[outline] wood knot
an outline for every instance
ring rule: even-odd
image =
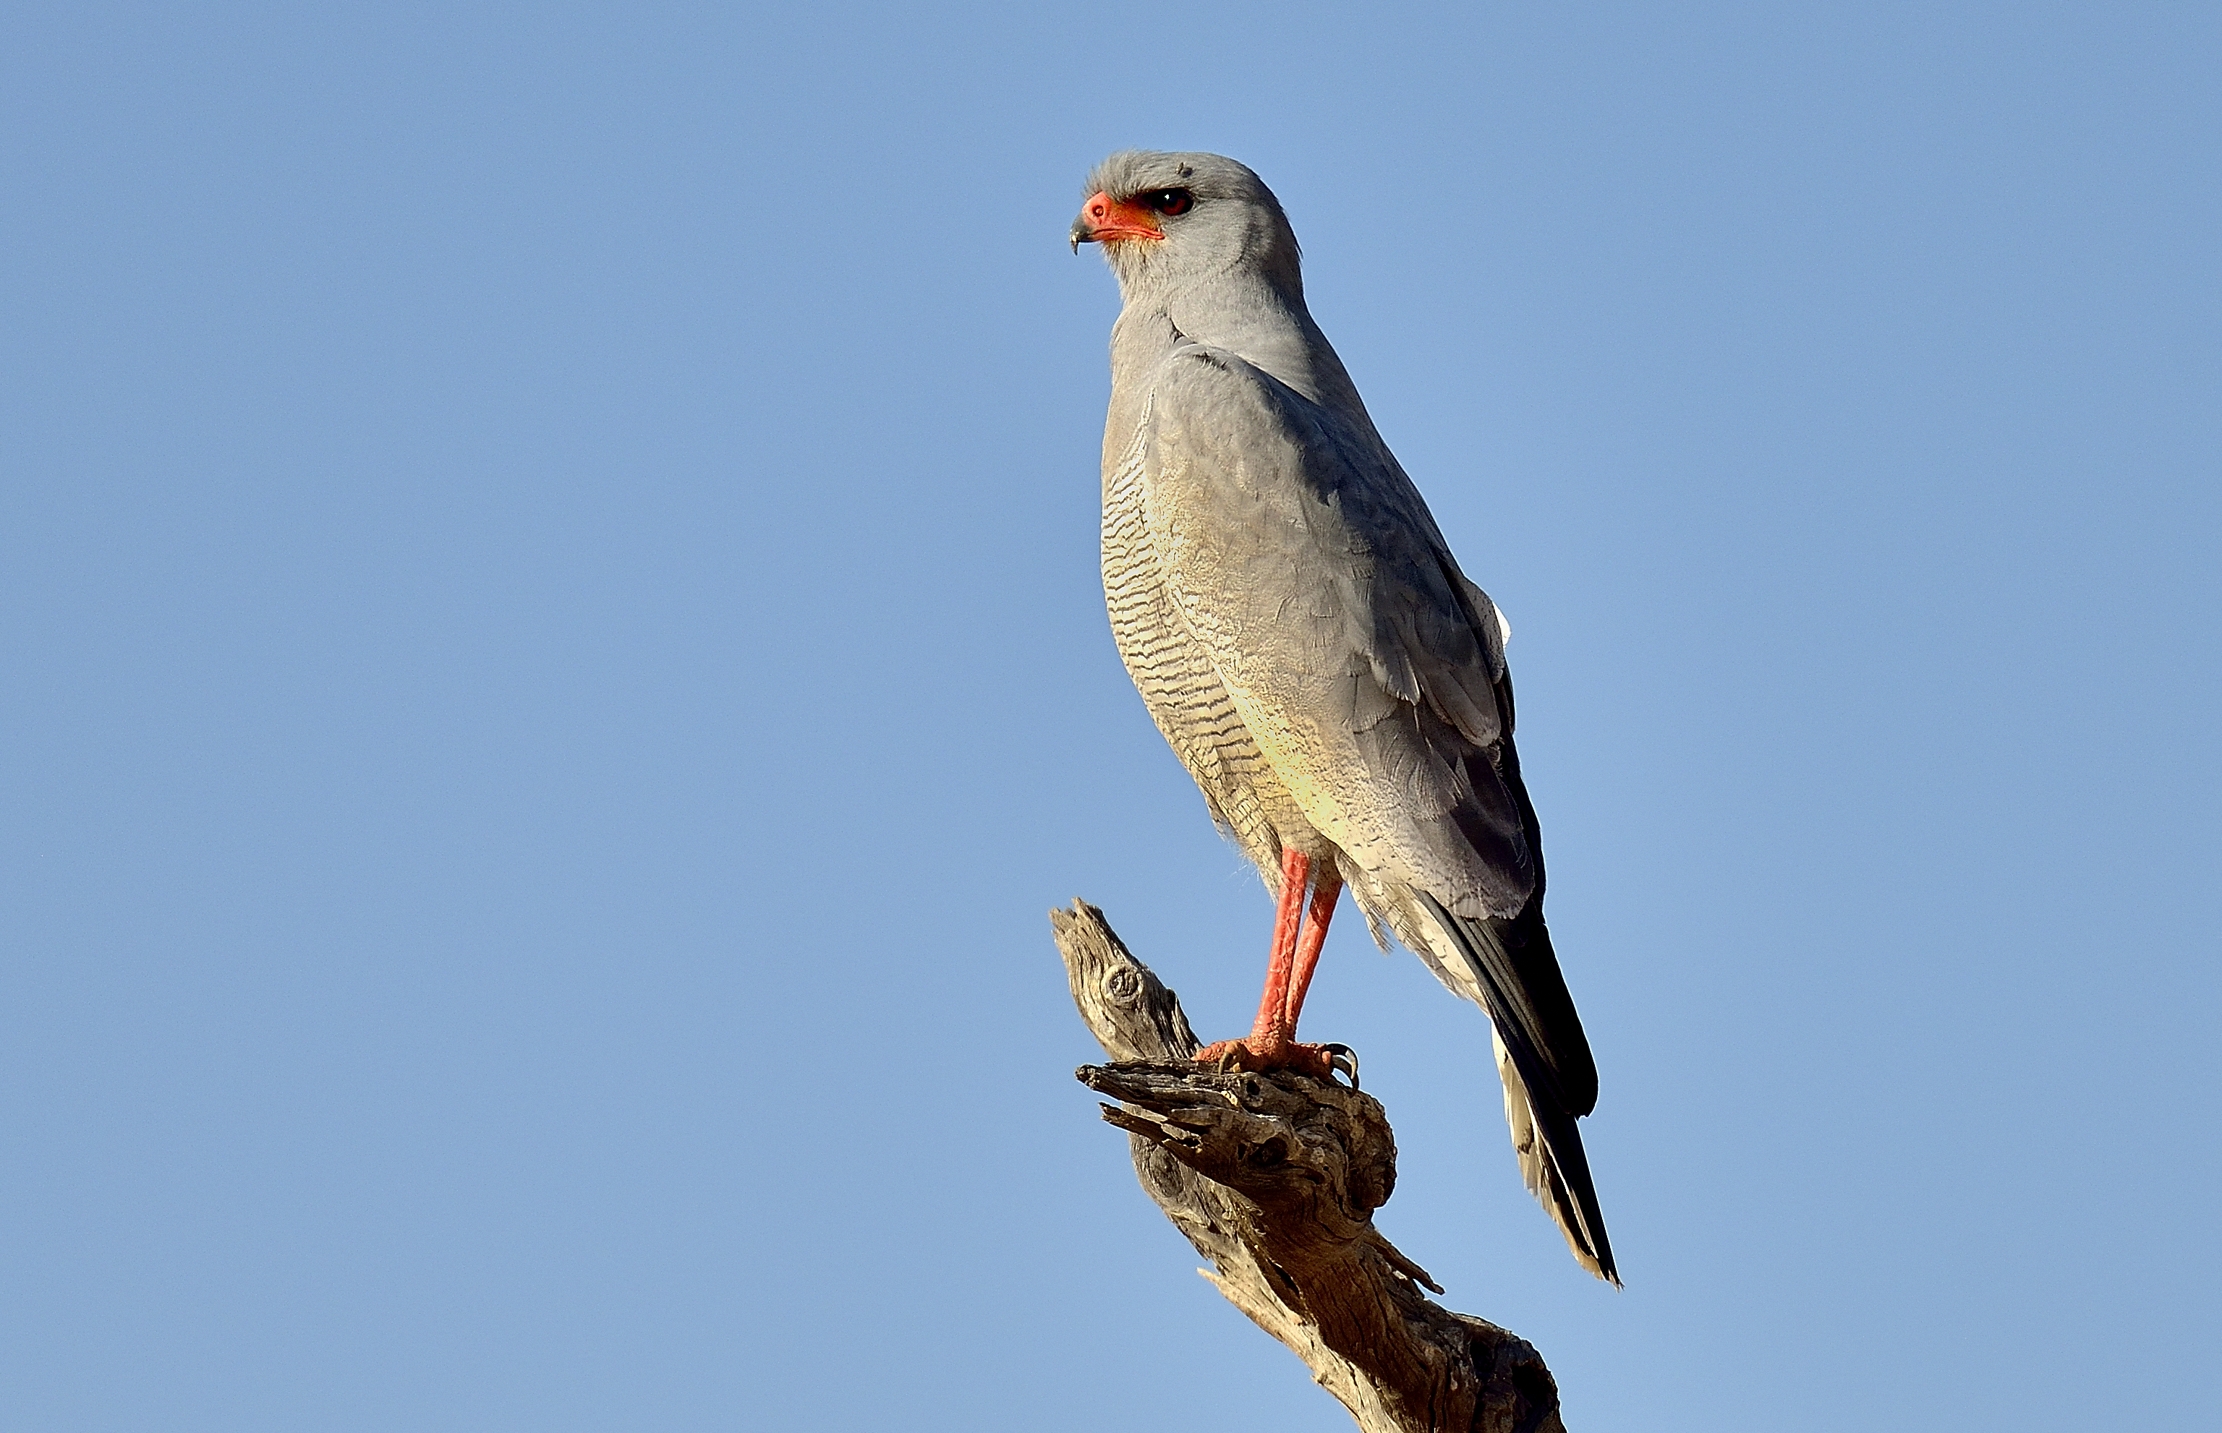
[[[1103,990],[1108,999],[1121,1006],[1133,1006],[1143,993],[1144,985],[1139,973],[1130,966],[1114,966],[1103,978]]]

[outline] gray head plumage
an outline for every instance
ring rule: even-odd
[[[1278,198],[1253,171],[1236,160],[1212,153],[1127,150],[1113,154],[1097,165],[1086,180],[1086,200],[1105,195],[1114,205],[1149,207],[1163,240],[1104,243],[1105,256],[1130,298],[1138,288],[1167,291],[1242,270],[1259,275],[1292,299],[1301,299],[1300,248]],[[1085,210],[1071,231],[1075,244],[1097,239]],[[1187,196],[1186,208],[1148,205],[1152,196]]]

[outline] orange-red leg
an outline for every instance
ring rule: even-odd
[[[1310,872],[1310,858],[1292,849],[1284,849],[1281,885],[1267,975],[1251,1037],[1253,1044],[1273,1043],[1276,1036],[1284,1041],[1289,1033],[1285,1018]]]
[[[1286,998],[1286,1029],[1290,1039],[1294,1036],[1309,986],[1316,968],[1343,883],[1333,868],[1320,872],[1312,890],[1306,922],[1294,954],[1293,968]]]
[[[1311,858],[1293,849],[1284,849],[1281,889],[1277,905],[1274,938],[1259,1010],[1250,1036],[1242,1040],[1216,1042],[1197,1054],[1199,1060],[1254,1069],[1299,1068],[1324,1076],[1332,1069],[1327,1048],[1295,1044],[1294,1032],[1343,882],[1331,868],[1323,871],[1314,889]]]

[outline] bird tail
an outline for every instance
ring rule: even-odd
[[[1534,1098],[1518,1071],[1510,1051],[1492,1029],[1492,1041],[1503,1085],[1506,1115],[1525,1184],[1557,1223],[1579,1265],[1616,1286],[1621,1286],[1575,1117]]]
[[[1594,1068],[1540,915],[1534,908],[1513,920],[1456,916],[1424,894],[1422,898],[1467,979],[1455,982],[1490,1014],[1494,1053],[1503,1085],[1506,1115],[1526,1185],[1556,1221],[1581,1267],[1618,1287],[1620,1283],[1576,1119],[1595,1104]],[[1562,1004],[1569,1030],[1557,1018]]]

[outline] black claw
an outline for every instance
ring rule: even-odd
[[[1357,1053],[1345,1044],[1329,1043],[1320,1047],[1328,1053],[1331,1070],[1340,1069],[1347,1072],[1352,1090],[1360,1089],[1359,1064]]]

